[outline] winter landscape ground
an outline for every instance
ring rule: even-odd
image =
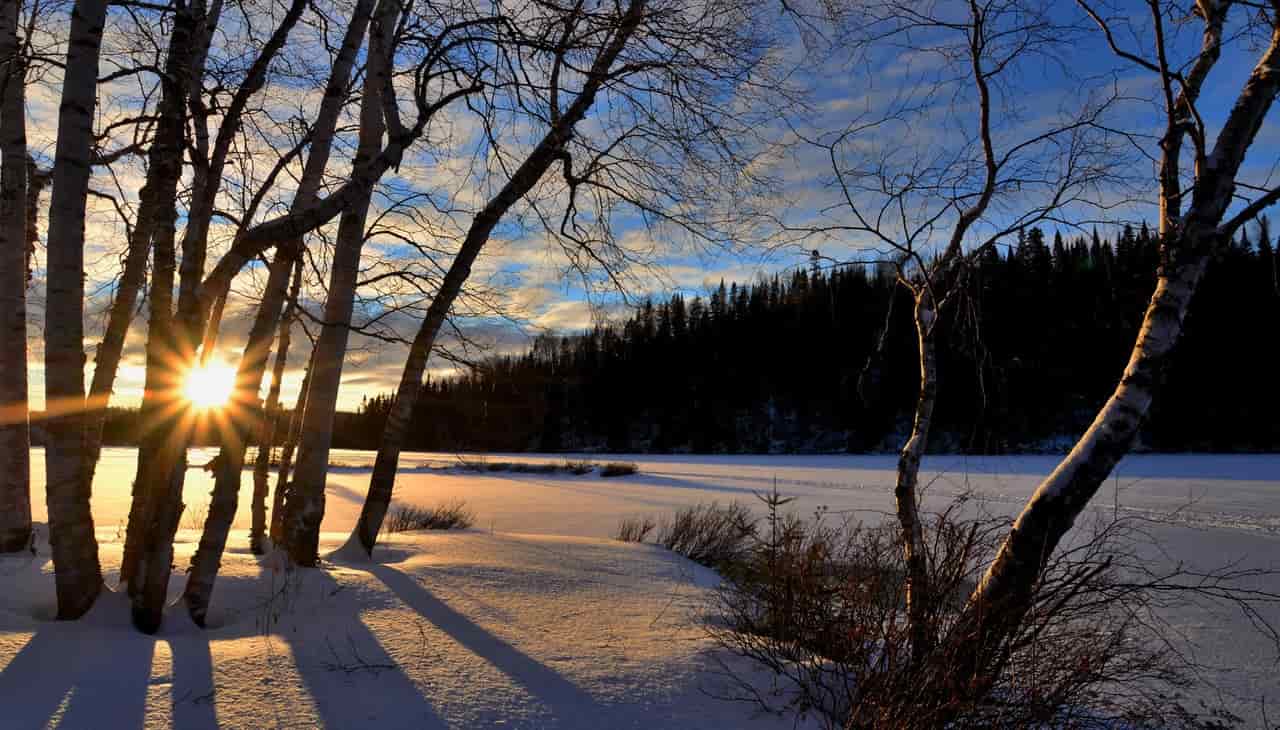
[[[378,547],[373,563],[329,557],[323,569],[285,572],[278,555],[256,558],[247,551],[248,508],[243,498],[207,631],[193,626],[182,610],[171,610],[159,635],[145,636],[129,626],[125,598],[107,595],[82,622],[54,622],[53,576],[46,552],[0,559],[6,591],[0,595],[0,725],[6,728],[133,726],[394,728],[465,727],[654,728],[791,727],[794,719],[762,715],[743,703],[719,699],[732,690],[702,627],[716,574],[655,546],[618,543],[610,538],[622,516],[669,514],[676,507],[708,500],[756,502],[754,495],[774,488],[797,499],[792,508],[875,521],[892,508],[893,456],[637,456],[637,475],[608,479],[595,476],[463,472],[452,454],[406,454],[395,499],[424,506],[459,496],[474,509],[478,523],[468,531],[390,534]],[[1125,460],[1094,509],[1149,516],[1166,553],[1150,558],[1216,568],[1226,563],[1280,569],[1280,455],[1132,455]],[[1166,617],[1209,669],[1199,696],[1220,700],[1257,727],[1277,714],[1276,656],[1243,615],[1206,604]],[[964,491],[991,511],[1013,513],[1056,461],[1050,456],[983,458],[936,455],[924,462],[925,509],[942,506]],[[115,585],[135,457],[132,449],[108,449],[99,468],[92,500],[108,585]],[[341,545],[358,515],[374,454],[339,451],[329,480],[323,539],[326,554]],[[198,515],[212,483],[204,472],[190,471],[184,499]],[[183,566],[200,533],[184,518],[175,563]],[[42,457],[34,455],[35,519],[44,521]],[[564,456],[490,455],[493,460],[562,461]],[[170,588],[175,599],[184,579],[178,572]],[[193,465],[210,454],[192,452]]]

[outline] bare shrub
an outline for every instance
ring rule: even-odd
[[[629,517],[621,520],[615,537],[618,541],[639,543],[644,542],[656,526],[656,521],[651,517],[645,516],[643,517]]]
[[[401,532],[423,530],[436,530],[463,529],[471,527],[475,521],[475,515],[460,498],[443,502],[433,507],[428,508],[399,504],[393,504],[387,516],[384,530],[388,532]]]
[[[580,476],[593,472],[596,466],[594,462],[587,460],[566,460],[563,466],[564,470],[574,475]]]
[[[556,473],[560,467],[554,463],[535,463],[515,462],[510,465],[510,471],[517,473],[546,474]]]
[[[765,695],[743,676],[740,696],[766,708],[815,715],[829,728],[1018,727],[1229,727],[1240,720],[1223,708],[1188,708],[1180,699],[1199,669],[1159,614],[1173,603],[1223,600],[1259,618],[1258,607],[1280,599],[1231,586],[1257,576],[1257,571],[1196,573],[1180,566],[1161,573],[1153,568],[1148,549],[1155,546],[1141,519],[1118,517],[1083,530],[1074,546],[1051,559],[1035,592],[1032,610],[997,652],[991,676],[958,676],[964,637],[951,635],[961,610],[1008,527],[1008,520],[970,512],[963,498],[946,511],[926,516],[929,648],[923,657],[913,656],[905,599],[907,584],[900,533],[892,522],[868,526],[848,519],[832,522],[820,514],[808,522],[779,510],[788,500],[769,496],[766,528],[754,539],[737,569],[727,571],[716,597],[716,619],[708,628],[718,645],[775,673],[782,692]]]
[[[638,467],[635,463],[623,462],[609,462],[602,467],[600,471],[600,476],[605,478],[632,475],[638,473]]]
[[[208,513],[209,506],[207,502],[202,504],[188,505],[183,514],[182,525],[185,529],[192,530],[203,530]]]
[[[466,471],[480,472],[488,470],[488,460],[482,456],[465,456],[460,454],[456,456],[458,467]]]
[[[723,506],[714,501],[680,508],[670,520],[663,520],[658,529],[657,540],[659,544],[696,562],[726,572],[744,564],[749,556],[756,533],[756,521],[746,506],[735,501]]]

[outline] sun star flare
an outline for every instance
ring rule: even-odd
[[[236,373],[235,369],[224,363],[212,361],[196,367],[189,371],[183,385],[183,396],[195,407],[201,409],[214,409],[224,407],[229,401],[234,388]]]

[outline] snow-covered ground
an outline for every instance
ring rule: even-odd
[[[477,528],[464,532],[392,536],[375,564],[335,562],[324,571],[302,571],[298,582],[286,582],[280,567],[247,554],[248,472],[231,548],[215,593],[212,629],[200,632],[175,609],[158,638],[134,633],[118,596],[107,596],[82,623],[48,623],[54,600],[45,557],[0,559],[0,727],[129,727],[148,725],[259,727],[791,727],[791,721],[753,715],[747,706],[712,698],[725,689],[698,623],[712,574],[662,550],[609,540],[622,516],[668,514],[677,506],[709,500],[755,502],[754,495],[776,487],[802,515],[819,508],[876,521],[892,508],[893,456],[635,456],[641,473],[608,480],[597,475],[477,473],[445,468],[458,461],[450,454],[406,454],[397,485],[396,500],[426,505],[462,497],[477,514]],[[1128,458],[1095,502],[1098,509],[1156,516],[1176,512],[1176,522],[1153,527],[1169,556],[1207,569],[1238,560],[1238,566],[1280,570],[1280,455],[1141,455]],[[1280,712],[1275,653],[1237,612],[1206,605],[1167,618],[1192,641],[1200,659],[1218,667],[1204,678],[1228,694],[1228,704],[1257,724],[1264,696],[1274,717]],[[977,494],[992,511],[1014,513],[1057,460],[1049,455],[993,458],[931,457],[925,461],[926,506],[942,506],[962,491]],[[118,565],[135,452],[108,448],[98,471],[92,504],[108,573]],[[326,544],[336,548],[356,521],[374,454],[340,451],[334,453],[324,522]],[[207,473],[191,470],[177,564],[185,566],[212,483]],[[33,454],[36,519],[44,521],[42,453]],[[563,457],[489,455],[491,461],[563,461]],[[1253,586],[1280,593],[1280,579],[1264,578]],[[1280,625],[1280,606],[1266,616]],[[209,458],[193,452],[192,464]]]

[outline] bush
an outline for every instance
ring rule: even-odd
[[[759,693],[750,675],[729,675],[741,677],[742,698],[767,708],[816,715],[828,728],[1226,727],[1238,720],[1224,709],[1188,710],[1176,701],[1196,673],[1192,659],[1175,648],[1174,637],[1156,611],[1174,601],[1223,597],[1241,607],[1274,599],[1226,590],[1231,573],[1219,573],[1209,592],[1198,574],[1153,573],[1140,550],[1149,533],[1141,523],[1121,518],[1100,525],[1050,560],[1026,618],[994,650],[997,660],[980,674],[966,675],[968,643],[952,633],[967,598],[1009,528],[1007,520],[962,511],[963,499],[944,512],[925,517],[926,589],[914,597],[924,601],[929,646],[914,653],[906,608],[907,580],[897,522],[869,526],[846,519],[833,523],[820,513],[808,522],[780,510],[788,501],[774,494],[766,498],[768,513],[763,531],[750,533],[717,593],[715,616],[708,629],[719,646],[770,671],[778,678],[779,693]],[[681,535],[714,532],[705,506],[677,518]]]
[[[476,517],[463,500],[458,499],[440,503],[434,507],[428,508],[399,504],[393,504],[387,516],[385,530],[390,533],[423,530],[441,530],[470,528],[474,523]]]
[[[600,476],[605,478],[612,477],[632,475],[638,473],[638,467],[635,463],[619,462],[610,462],[601,467]]]
[[[562,468],[572,474],[580,476],[590,473],[594,470],[596,465],[592,462],[588,460],[566,460]]]
[[[560,467],[554,463],[533,463],[515,462],[510,465],[510,471],[517,473],[548,474],[557,472]]]
[[[489,463],[486,457],[480,456],[469,456],[457,455],[456,458],[459,467],[466,471],[481,472],[489,470]]]
[[[642,517],[625,518],[620,521],[618,530],[614,538],[620,541],[639,543],[644,542],[657,525],[654,519],[646,516]]]
[[[756,531],[756,522],[746,506],[736,502],[723,506],[711,501],[678,509],[671,521],[664,520],[658,530],[657,543],[703,565],[725,572],[731,571],[746,562]]]

